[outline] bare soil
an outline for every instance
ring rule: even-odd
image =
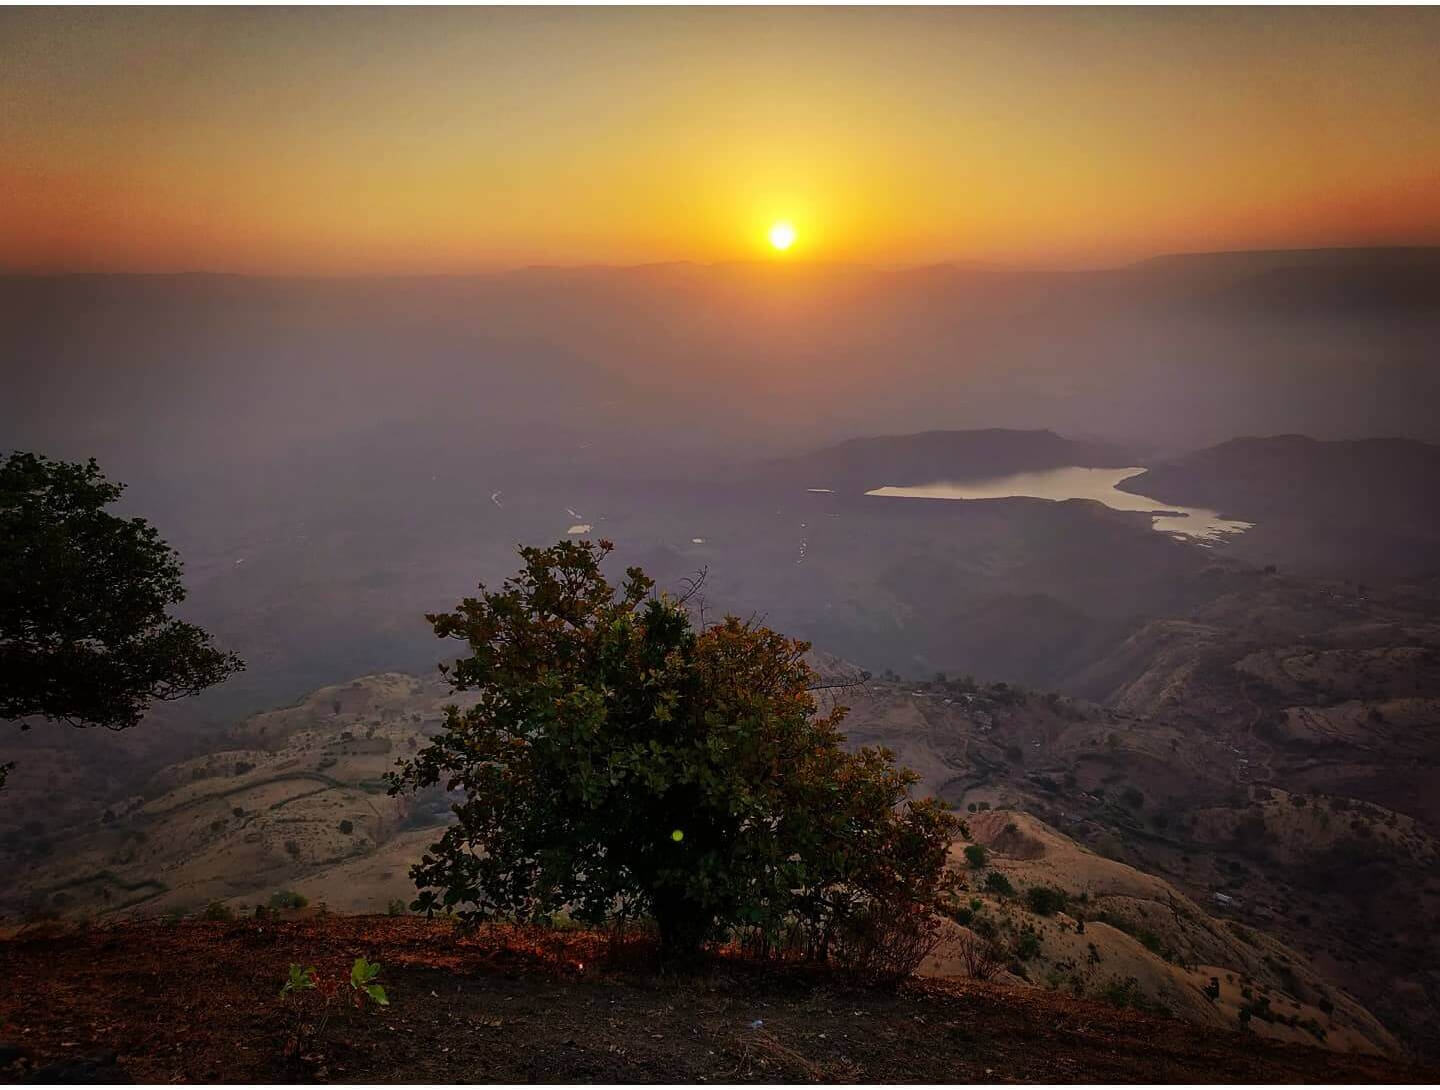
[[[0,1081],[652,1082],[657,1081],[1114,1082],[1417,1082],[1440,1078],[1437,1070],[1258,1039],[1033,990],[969,982],[913,981],[892,989],[860,986],[829,970],[757,963],[721,953],[691,972],[661,972],[645,942],[616,945],[592,933],[495,927],[462,938],[447,922],[408,917],[314,916],[281,920],[137,922],[87,930],[30,928],[0,943]],[[346,980],[352,959],[362,954],[381,963],[391,1006],[358,1010],[337,1003],[322,1036],[298,1049],[291,1047],[296,1017],[278,993],[290,962],[313,965],[322,982]]]

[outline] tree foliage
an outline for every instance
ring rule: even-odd
[[[167,609],[184,599],[179,557],[143,518],[122,518],[104,510],[120,497],[123,487],[104,478],[93,458],[84,465],[53,461],[31,453],[13,452],[0,465],[0,718],[19,720],[41,717],[81,726],[99,725],[118,730],[135,725],[151,702],[193,695],[244,668],[238,658],[215,649],[204,630],[168,616]]]
[[[770,948],[798,928],[809,951],[822,957],[862,935],[868,923],[904,909],[921,925],[945,885],[945,857],[956,823],[940,803],[907,797],[915,778],[882,749],[842,750],[843,707],[820,714],[812,690],[817,678],[803,659],[809,645],[735,618],[697,627],[683,602],[657,593],[644,572],[630,567],[618,589],[600,571],[611,544],[564,541],[548,549],[522,548],[523,569],[495,592],[484,588],[449,613],[428,616],[438,636],[463,640],[469,653],[444,670],[456,690],[476,695],[473,708],[449,707],[443,731],[392,776],[392,792],[442,785],[459,793],[454,822],[411,872],[419,888],[416,911],[453,910],[465,920],[547,917],[563,908],[586,923],[643,915],[654,917],[667,954],[688,954],[712,937],[737,933]]]

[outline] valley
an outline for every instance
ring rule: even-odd
[[[844,703],[849,745],[883,745],[964,817],[990,863],[971,874],[957,844],[969,914],[923,970],[932,977],[966,977],[955,951],[978,917],[1010,954],[998,980],[1146,1009],[1338,1050],[1433,1056],[1440,1044],[1424,1011],[1440,1000],[1440,950],[1426,922],[1440,913],[1440,814],[1432,791],[1440,755],[1440,584],[1422,569],[1400,567],[1364,583],[1254,561],[1242,546],[1252,531],[1205,541],[1151,530],[1150,515],[1088,500],[895,498],[865,494],[877,476],[847,447],[752,480],[508,485],[453,505],[445,488],[409,500],[436,513],[425,537],[372,520],[362,536],[342,511],[251,540],[241,555],[197,553],[195,610],[249,651],[259,687],[232,701],[160,708],[137,730],[103,737],[41,729],[12,739],[4,754],[18,761],[0,815],[0,862],[21,878],[0,899],[11,920],[247,915],[258,906],[306,904],[339,913],[402,912],[415,893],[407,872],[450,816],[444,793],[392,798],[383,776],[438,728],[451,693],[422,663],[439,657],[414,602],[442,607],[464,593],[462,550],[495,582],[514,564],[506,539],[552,540],[581,519],[669,589],[701,579],[695,609],[749,615],[813,641],[823,704]],[[894,477],[962,480],[1088,460],[1085,450],[1048,433],[984,433],[884,447]],[[298,681],[292,647],[312,677],[341,667],[346,643],[322,645],[336,618],[367,660],[393,668],[314,688],[290,706],[248,711]],[[1059,889],[1068,908],[1041,915],[1026,907],[1032,887]]]
[[[1411,1013],[1436,993],[1437,951],[1423,921],[1440,908],[1435,810],[1426,794],[1437,742],[1423,732],[1440,688],[1440,672],[1421,669],[1440,642],[1427,605],[1408,596],[1337,599],[1341,591],[1254,571],[1214,577],[1216,597],[1191,617],[1145,627],[1127,642],[1129,680],[1116,685],[1116,662],[1100,663],[1083,683],[1104,702],[964,678],[857,680],[860,669],[834,656],[816,655],[825,701],[845,704],[850,745],[885,745],[921,777],[919,788],[954,805],[1018,894],[1036,883],[1062,889],[1071,900],[1066,925],[1026,915],[1022,901],[970,884],[1013,940],[1039,926],[1048,936],[1016,980],[1094,997],[1133,979],[1136,999],[1201,1022],[1235,1019],[1240,988],[1284,996],[1288,1014],[1323,1031],[1297,1031],[1331,1047],[1428,1051],[1428,1020]],[[19,917],[202,914],[214,903],[241,914],[283,892],[339,912],[382,912],[412,899],[408,869],[447,818],[446,797],[391,798],[381,777],[437,727],[449,695],[441,681],[388,673],[318,690],[295,706],[252,716],[230,729],[208,754],[159,769],[135,795],[59,835],[47,860],[12,850],[4,861],[27,876],[1,908]],[[1320,623],[1336,647],[1285,647]],[[1221,1000],[1203,998],[1210,976],[1221,981]],[[926,971],[943,977],[958,971],[942,960]],[[1352,627],[1335,624],[1334,610],[1351,612]],[[1076,946],[1076,916],[1092,937]],[[1325,703],[1311,702],[1323,675]]]

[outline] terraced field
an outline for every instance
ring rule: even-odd
[[[137,794],[111,807],[99,824],[63,844],[57,862],[37,868],[21,889],[10,890],[4,907],[14,912],[60,911],[105,916],[142,908],[148,914],[195,911],[217,901],[237,906],[263,901],[275,890],[304,887],[308,896],[353,911],[384,910],[391,900],[413,896],[405,871],[432,834],[422,831],[445,814],[442,800],[389,798],[383,777],[401,755],[414,751],[427,729],[439,723],[449,697],[446,686],[401,675],[380,675],[317,691],[299,705],[247,719],[231,733],[228,747],[164,768]]]

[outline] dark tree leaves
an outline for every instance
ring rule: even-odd
[[[916,779],[881,749],[846,753],[838,727],[845,709],[818,715],[804,643],[732,618],[697,631],[681,602],[652,594],[653,582],[633,567],[617,589],[600,572],[610,543],[563,541],[550,549],[521,548],[524,569],[498,589],[463,600],[454,612],[429,616],[438,636],[463,640],[469,652],[445,672],[457,690],[476,694],[473,708],[449,708],[444,730],[392,777],[392,792],[438,785],[459,794],[453,823],[412,872],[420,891],[417,911],[454,910],[467,921],[494,916],[540,919],[563,909],[590,923],[640,913],[655,918],[667,951],[685,954],[716,934],[746,931],[767,943],[787,928],[801,927],[814,951],[823,956],[837,930],[879,910],[925,912],[938,896],[954,819],[932,800],[910,803],[907,792]]]
[[[0,718],[21,721],[36,717],[121,730],[137,723],[151,702],[196,694],[244,667],[238,658],[215,649],[203,629],[167,616],[167,609],[184,599],[179,557],[144,519],[115,517],[104,510],[121,495],[122,487],[105,479],[93,459],[83,465],[53,461],[30,453],[15,452],[0,465]]]

